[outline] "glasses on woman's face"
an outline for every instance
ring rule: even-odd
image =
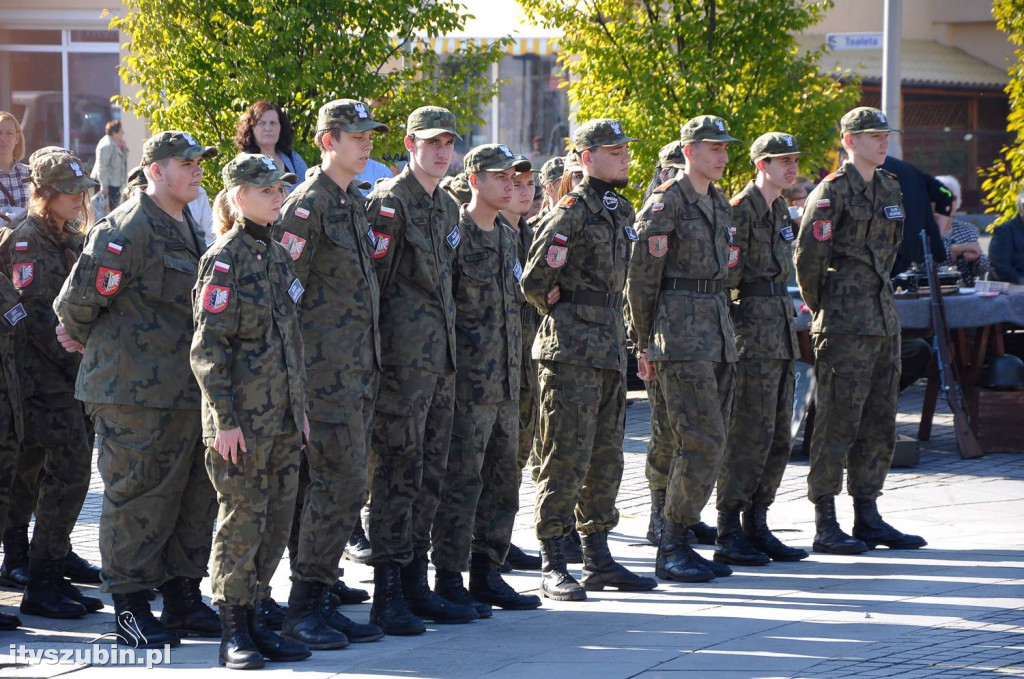
[[[278,121],[274,120],[268,121],[259,121],[256,125],[257,128],[268,129],[272,129],[277,128],[281,125]]]

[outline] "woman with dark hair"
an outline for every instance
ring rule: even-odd
[[[289,193],[303,180],[308,167],[303,158],[291,148],[294,138],[294,130],[285,111],[275,104],[262,100],[251,105],[239,120],[234,140],[236,147],[240,152],[266,155],[273,159],[276,165],[299,178],[296,183],[286,184]]]

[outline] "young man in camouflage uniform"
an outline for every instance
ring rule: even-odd
[[[815,505],[816,534],[812,545],[815,552],[857,554],[881,544],[894,549],[913,549],[927,544],[921,537],[903,534],[882,520],[876,507],[894,452],[900,367],[900,326],[889,277],[903,234],[903,209],[898,179],[880,167],[887,155],[890,127],[883,112],[866,106],[850,110],[841,120],[842,143],[850,160],[824,179],[808,197],[797,244],[795,266],[802,297],[811,311],[817,385],[815,426],[811,444],[808,496]],[[847,470],[847,490],[854,500],[855,520],[852,538],[839,528],[835,510],[835,498],[842,490],[844,462]]]
[[[369,530],[375,586],[370,619],[388,634],[417,634],[426,631],[420,616],[441,623],[467,623],[479,617],[474,607],[451,603],[430,589],[427,577],[430,535],[445,473],[455,400],[455,304],[452,292],[452,267],[461,237],[457,205],[438,184],[446,174],[457,138],[454,115],[446,109],[427,105],[412,112],[407,121],[405,145],[410,154],[409,165],[396,177],[382,181],[370,196],[367,213],[375,235],[375,260],[380,290],[381,376],[373,429],[373,451],[378,461],[372,481]]]
[[[537,442],[540,461],[537,486],[536,525],[543,563],[541,595],[557,600],[585,600],[587,590],[599,591],[608,586],[631,592],[655,589],[655,579],[638,576],[614,561],[607,545],[608,533],[619,521],[615,502],[623,470],[625,375],[623,296],[630,242],[636,240],[633,207],[615,190],[628,185],[629,142],[636,140],[626,135],[617,120],[595,118],[573,132],[574,153],[582,165],[584,179],[540,220],[522,280],[525,295],[543,314],[532,354],[538,360],[541,410]],[[575,524],[583,537],[583,585],[568,573],[562,542]]]
[[[717,483],[718,541],[713,559],[722,563],[760,566],[775,561],[796,561],[807,557],[807,551],[786,546],[768,530],[766,515],[782,479],[790,455],[794,389],[794,361],[799,355],[794,322],[795,311],[786,283],[792,271],[793,244],[796,238],[781,191],[793,185],[798,174],[799,147],[794,136],[772,131],[753,141],[749,156],[757,171],[756,177],[730,202],[734,244],[739,253],[737,264],[729,272],[725,286],[733,292],[730,310],[735,329],[738,355],[734,417]]]
[[[144,142],[142,162],[148,181],[147,190],[122,205],[89,231],[84,250],[53,305],[59,320],[58,335],[66,349],[84,352],[75,393],[93,419],[99,444],[98,466],[105,489],[100,525],[103,589],[113,594],[118,633],[122,621],[132,616],[149,643],[158,647],[179,641],[173,630],[205,636],[220,636],[217,614],[203,603],[198,585],[207,572],[217,500],[205,467],[205,448],[201,440],[200,391],[187,363],[193,329],[191,291],[205,246],[204,235],[185,207],[197,195],[203,172],[198,161],[216,155],[216,149],[199,145],[187,132],[163,131]],[[165,598],[160,624],[150,613],[147,591],[160,586]]]
[[[15,358],[15,343],[17,336],[24,332],[23,322],[27,314],[11,281],[6,275],[0,272],[0,532],[5,527],[11,500],[11,492],[17,470],[17,465],[23,433],[23,424],[20,386]],[[0,630],[11,630],[21,626],[21,621],[16,615],[0,612]]]
[[[501,579],[499,569],[508,553],[517,508],[520,472],[517,463],[519,424],[518,400],[522,344],[520,315],[523,300],[518,281],[522,274],[514,231],[499,217],[499,210],[512,202],[513,177],[517,171],[529,173],[529,160],[518,158],[505,146],[492,144],[473,148],[464,159],[472,200],[461,209],[459,226],[462,237],[453,269],[453,292],[456,304],[456,407],[446,470],[432,532],[432,558],[437,570],[435,591],[451,601],[475,607],[482,618],[491,616],[490,604],[509,609],[530,609],[540,606],[539,597],[520,595]],[[470,570],[470,592],[464,588],[461,571]]]
[[[669,472],[664,513],[666,520],[655,566],[658,577],[683,582],[699,582],[731,574],[730,568],[705,560],[688,545],[688,526],[696,523],[711,493],[724,451],[732,410],[737,352],[723,284],[730,268],[737,266],[739,252],[732,242],[728,201],[712,182],[720,178],[728,160],[728,144],[734,141],[721,118],[705,115],[688,120],[682,127],[680,140],[686,160],[685,170],[654,190],[637,219],[638,242],[633,247],[626,289],[631,321],[631,335],[638,352],[638,373],[645,381],[657,374],[676,451]]]
[[[272,228],[273,236],[290,252],[304,290],[300,314],[309,388],[308,405],[310,440],[304,454],[309,477],[308,485],[300,489],[300,517],[296,548],[292,563],[292,584],[287,615],[281,628],[284,634],[314,649],[342,648],[350,642],[377,641],[383,634],[379,627],[357,624],[322,602],[337,581],[337,567],[364,500],[374,400],[380,359],[379,292],[373,262],[377,240],[365,219],[364,200],[355,177],[364,170],[375,132],[387,132],[387,126],[372,119],[369,106],[357,100],[342,99],[326,103],[318,112],[316,138],[323,160],[288,197],[279,220]]]

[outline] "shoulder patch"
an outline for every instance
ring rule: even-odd
[[[119,289],[123,275],[122,271],[104,267],[99,267],[96,278],[95,283],[96,290],[103,296],[109,296],[115,294]]]
[[[833,180],[839,176],[837,172],[833,172],[825,176],[823,180],[824,181],[829,181]]]
[[[735,196],[728,202],[732,206],[737,206],[741,203],[741,199],[739,196]]]
[[[14,326],[28,315],[21,303],[19,303],[3,314],[5,318],[11,326]]]
[[[297,260],[301,255],[306,244],[306,240],[286,230],[282,235],[280,243],[286,249],[293,260]]]
[[[307,208],[301,207],[297,207],[294,212],[295,216],[304,220],[309,218],[310,212]]]
[[[891,179],[898,179],[897,175],[887,169],[880,167],[876,168],[876,170],[881,175]]]
[[[13,264],[12,273],[11,279],[14,286],[19,289],[24,288],[31,284],[34,278],[34,262],[21,262]]]
[[[205,284],[202,292],[203,308],[207,311],[215,314],[223,312],[227,306],[230,294],[230,290],[228,287],[208,284]]]
[[[379,259],[384,257],[387,255],[391,242],[392,236],[383,232],[377,231],[373,231],[373,236],[375,237],[374,246],[373,259]]]
[[[568,194],[559,201],[558,206],[562,208],[567,208],[572,207],[575,203],[577,199],[573,196]]]
[[[668,190],[671,186],[673,182],[672,179],[661,184],[654,189],[655,192],[663,192]]]

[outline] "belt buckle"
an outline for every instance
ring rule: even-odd
[[[707,293],[709,289],[709,281],[706,279],[699,279],[697,282],[697,293]]]

